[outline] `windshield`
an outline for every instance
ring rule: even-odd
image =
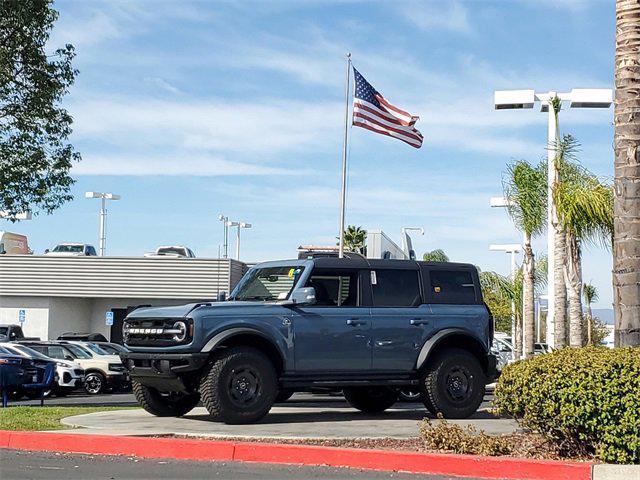
[[[53,250],[53,252],[72,253],[82,253],[83,251],[83,245],[57,245]]]
[[[8,334],[8,327],[0,327],[0,335],[5,336]]]
[[[110,354],[97,345],[92,343],[86,343],[85,346],[95,353],[99,355],[108,355]]]
[[[11,348],[30,357],[35,358],[42,360],[46,360],[51,361],[51,358],[35,350],[30,348],[23,345],[11,345]]]
[[[182,256],[186,256],[185,249],[183,248],[178,248],[169,247],[165,248],[159,248],[157,251],[158,254],[163,255],[171,255],[173,254]]]
[[[282,267],[275,267],[255,268],[250,270],[243,278],[232,295],[231,300],[244,301],[265,301],[286,300],[298,281],[304,270],[304,266],[284,266]]]
[[[69,350],[78,358],[84,359],[88,359],[92,358],[92,355],[84,349],[76,345],[72,344],[65,344],[64,346]]]

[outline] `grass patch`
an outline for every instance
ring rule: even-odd
[[[28,406],[14,406],[16,407],[0,408],[0,430],[27,430],[31,431],[42,430],[57,430],[71,428],[61,424],[60,420],[66,417],[84,414],[104,411],[123,410],[131,409],[133,407],[50,407]]]

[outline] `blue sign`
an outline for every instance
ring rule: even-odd
[[[114,323],[114,315],[113,311],[107,311],[105,317],[105,322],[107,326],[112,326]]]
[[[22,309],[18,311],[18,319],[21,324],[23,324],[26,320],[26,310]]]

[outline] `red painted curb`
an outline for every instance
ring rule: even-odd
[[[301,445],[199,440],[191,439],[138,437],[116,437],[112,436],[13,431],[0,431],[0,448],[40,451],[112,455],[124,455],[145,458],[167,458],[183,460],[214,461],[237,461],[315,466],[345,467],[371,470],[394,471],[492,479],[534,480],[590,480],[592,464],[584,463],[459,455],[328,447]]]

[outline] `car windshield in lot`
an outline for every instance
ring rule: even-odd
[[[76,345],[70,344],[65,344],[64,346],[69,350],[78,358],[84,359],[88,359],[92,358],[92,356],[89,352],[82,348]]]
[[[51,358],[35,350],[23,345],[16,344],[12,344],[8,346],[8,347],[24,355],[41,360],[51,361]]]
[[[64,253],[82,253],[83,251],[83,245],[57,245],[53,250],[53,252]]]
[[[286,300],[297,283],[304,270],[303,266],[288,266],[257,268],[252,269],[245,275],[233,294],[230,299],[238,301],[269,301]]]
[[[86,347],[90,349],[93,352],[99,355],[110,355],[110,354],[99,346],[95,344],[91,343],[85,343]]]

